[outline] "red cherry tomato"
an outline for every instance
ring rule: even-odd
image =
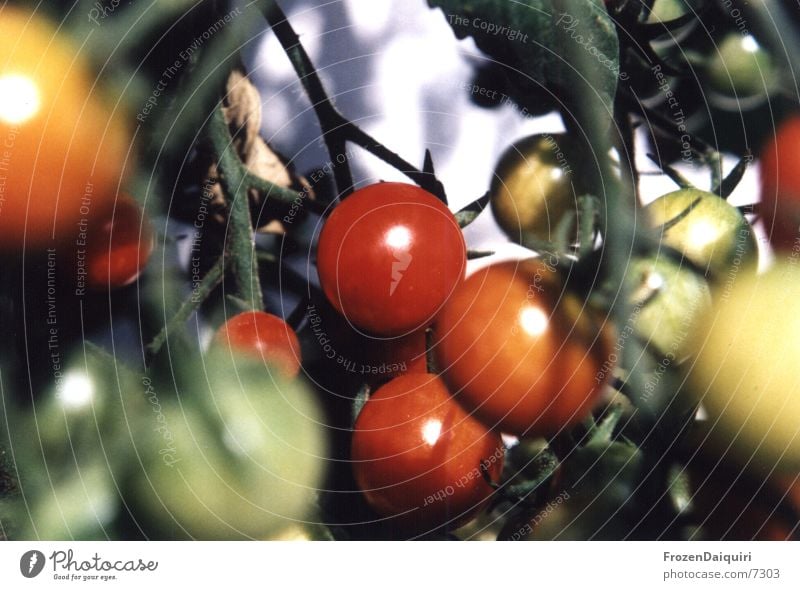
[[[504,449],[500,436],[488,429],[453,400],[441,379],[432,374],[409,374],[392,380],[372,395],[363,408],[355,424],[352,446],[353,467],[356,480],[371,507],[381,515],[393,517],[391,522],[403,531],[420,534],[446,526],[453,530],[468,521],[485,506],[493,491],[484,478],[481,465],[493,481],[497,481],[502,470]]]
[[[556,269],[536,260],[496,264],[475,273],[460,286],[444,307],[437,321],[437,339],[435,353],[444,376],[459,401],[476,412],[490,427],[519,436],[549,435],[582,419],[590,410],[609,371],[610,331],[599,323],[594,313],[584,306],[576,296],[566,292],[561,278]]]
[[[397,336],[426,327],[464,275],[466,264],[466,253],[464,240],[454,216],[444,204],[431,194],[416,186],[400,183],[380,183],[358,190],[336,207],[322,229],[318,249],[318,269],[321,285],[330,302],[357,327],[370,333],[388,336]]]
[[[260,311],[247,311],[239,314],[229,319],[218,331],[215,336],[215,344],[226,350],[230,350],[256,358],[276,367],[287,377],[294,377],[298,375],[301,361],[301,349],[299,341],[293,329],[279,317]]]
[[[800,246],[800,152],[797,147],[800,143],[800,116],[794,116],[781,124],[774,138],[769,141],[762,151],[760,167],[761,183],[761,200],[760,209],[770,241],[775,248],[781,250],[789,250]]]
[[[153,250],[154,240],[152,226],[136,201],[126,194],[118,198],[112,210],[105,211],[102,215],[89,219],[85,251],[86,284],[91,288],[98,290],[120,288],[133,283],[139,276],[146,265]],[[80,265],[80,251],[78,257]]]
[[[5,3],[0,10],[0,38],[3,44],[3,55],[0,59],[0,249],[4,250],[41,247],[52,239],[63,240],[73,237],[75,225],[83,215],[82,209],[102,208],[117,191],[125,166],[131,136],[111,102],[95,88],[95,76],[70,42],[46,20]]]

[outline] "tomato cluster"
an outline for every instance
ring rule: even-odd
[[[247,154],[254,133],[237,133],[238,100],[229,95],[204,140],[187,147],[203,176],[175,184],[190,193],[204,180],[201,222],[210,217],[206,193],[221,192],[215,216],[237,230],[202,241],[217,263],[199,298],[185,301],[147,346],[144,373],[127,369],[57,326],[55,262],[47,259],[48,316],[42,318],[51,362],[43,390],[18,414],[4,402],[0,423],[24,425],[1,434],[19,453],[16,483],[28,493],[10,501],[27,535],[102,537],[126,507],[142,533],[167,538],[288,538],[325,507],[324,486],[357,486],[359,524],[392,537],[435,538],[475,522],[486,512],[501,539],[625,538],[655,522],[650,513],[676,521],[691,517],[691,538],[788,538],[795,523],[774,518],[775,495],[798,485],[775,483],[800,471],[800,388],[793,344],[800,329],[800,276],[794,263],[800,248],[800,116],[789,117],[762,151],[760,216],[779,259],[767,273],[756,274],[759,252],[748,210],[726,202],[744,162],[725,180],[712,173],[712,193],[692,187],[675,170],[663,169],[682,186],[641,208],[630,202],[632,217],[645,220],[625,245],[599,227],[622,206],[602,196],[617,183],[598,185],[600,167],[616,164],[624,181],[638,181],[626,138],[619,142],[617,163],[589,149],[602,143],[581,120],[564,119],[569,132],[531,135],[509,145],[495,167],[488,194],[454,216],[443,199],[409,183],[373,183],[340,200],[324,221],[315,250],[319,289],[311,281],[304,323],[263,312],[242,284],[296,268],[270,250],[279,242],[254,232],[284,231],[287,257],[313,244],[312,224],[322,202],[288,165],[274,200]],[[155,229],[139,202],[124,193],[132,138],[120,109],[102,92],[85,60],[56,28],[16,7],[0,7],[0,35],[6,53],[0,63],[0,252],[33,254],[23,271],[33,273],[52,245],[68,253],[76,300],[85,288],[103,293],[135,284],[155,251]],[[659,101],[669,109],[681,154],[717,156],[703,146],[684,92],[686,80],[673,79],[679,41],[698,29],[690,0],[660,0],[641,7],[630,2],[605,2],[646,51],[646,79],[620,89],[613,106],[621,129],[644,122]],[[715,110],[769,108],[783,81],[776,59],[750,35],[726,30],[708,60],[686,51]],[[178,349],[158,357],[163,335],[233,283],[239,292],[228,300],[239,308],[215,332],[206,357]],[[556,256],[492,263],[468,274],[468,253],[461,226],[488,203],[496,224],[512,242]],[[313,332],[323,356],[357,375],[354,390],[336,384],[323,412],[310,388],[318,368],[302,349],[296,328]],[[251,212],[278,200],[293,213],[269,228],[234,213],[246,193]],[[616,253],[630,247],[626,268],[606,272],[603,249]],[[636,71],[634,47],[622,44],[619,65],[627,75]],[[0,292],[2,319],[17,312],[17,292]],[[627,91],[656,87],[659,95],[637,98],[640,115],[631,111]],[[330,338],[356,343],[360,371]],[[602,310],[631,309],[627,324],[613,326]],[[141,335],[153,327],[152,299],[138,318]],[[350,121],[336,141],[365,144]],[[34,392],[39,382],[29,369],[17,389]],[[227,265],[255,246],[258,263]],[[351,471],[330,478],[324,467],[327,458]],[[323,331],[315,303],[337,317]],[[25,345],[40,343],[25,312]],[[241,152],[227,163],[220,142]],[[327,525],[304,528],[315,539]],[[228,194],[238,175],[243,194]],[[695,493],[692,499],[675,491],[682,484]],[[59,355],[81,347],[79,359]],[[294,212],[309,206],[293,227]],[[177,396],[159,395],[173,385]]]
[[[318,250],[320,284],[334,306],[358,328],[388,337],[398,355],[410,349],[425,350],[424,329],[430,324],[432,348],[428,351],[442,375],[429,374],[421,361],[377,390],[367,401],[355,422],[351,453],[356,480],[371,507],[402,531],[419,534],[443,527],[453,529],[472,518],[485,505],[502,470],[504,452],[499,432],[531,437],[554,434],[587,416],[606,378],[597,376],[609,355],[611,330],[569,290],[558,269],[536,260],[496,264],[464,280],[465,250],[462,236],[454,217],[438,199],[419,188],[396,183],[379,183],[356,192],[335,209],[322,230]]]

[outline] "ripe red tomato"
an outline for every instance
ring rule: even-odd
[[[794,116],[781,124],[774,138],[769,141],[762,151],[760,168],[761,182],[761,202],[760,209],[767,233],[773,246],[780,250],[790,250],[800,243],[800,153],[797,147],[800,143],[800,116]]]
[[[226,350],[251,356],[276,367],[287,377],[295,377],[299,373],[301,361],[301,347],[295,331],[279,317],[260,311],[247,311],[239,314],[229,319],[217,332],[214,339],[215,344]]]
[[[3,41],[3,56],[0,60],[0,250],[38,248],[52,239],[60,240],[72,236],[75,225],[82,216],[81,208],[102,208],[116,194],[124,169],[131,136],[113,109],[113,103],[94,89],[95,77],[70,43],[49,23],[39,17],[6,5],[0,9],[0,37]]]
[[[610,329],[599,322],[596,313],[585,307],[575,295],[565,291],[563,282],[556,269],[535,259],[525,261],[500,263],[481,270],[467,279],[445,305],[436,323],[437,338],[435,353],[444,376],[459,401],[476,412],[487,425],[517,436],[549,435],[582,419],[591,408],[610,369]]]
[[[152,226],[136,201],[130,196],[124,195],[118,198],[113,208],[94,218],[88,219],[85,255],[86,285],[97,290],[120,288],[131,284],[138,278],[148,261],[154,247],[154,239]],[[80,251],[78,257],[80,266]]]
[[[352,445],[353,468],[356,480],[371,507],[381,515],[393,517],[391,523],[408,533],[424,533],[446,526],[453,530],[468,521],[485,506],[492,492],[482,473],[482,464],[492,481],[497,481],[502,471],[504,448],[500,436],[488,429],[453,400],[441,379],[433,374],[409,374],[392,380],[372,395],[363,408],[355,424]]]
[[[426,327],[464,275],[466,264],[465,242],[454,216],[444,204],[431,194],[416,186],[393,182],[374,184],[357,191],[337,206],[323,227],[318,246],[318,269],[321,285],[330,302],[358,328],[377,335],[398,336]]]

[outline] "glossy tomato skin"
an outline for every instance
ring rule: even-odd
[[[385,336],[398,336],[426,327],[464,275],[466,264],[466,250],[464,240],[454,216],[444,204],[431,194],[413,185],[389,182],[370,185],[353,193],[335,208],[322,229],[318,247],[318,271],[322,288],[330,301],[353,325],[369,333]]]
[[[54,238],[58,241],[74,237],[74,226],[83,215],[82,208],[99,209],[112,200],[122,178],[131,136],[113,109],[113,104],[95,88],[95,77],[71,43],[48,22],[21,9],[4,6],[0,11],[0,37],[3,41],[4,54],[0,62],[0,153],[3,181],[0,185],[0,250],[17,250],[42,247]]]
[[[89,220],[85,251],[86,284],[94,290],[104,290],[120,288],[132,284],[145,268],[154,248],[154,236],[151,223],[135,200],[127,195],[122,195],[116,201],[113,207]],[[78,255],[80,261],[80,251]]]
[[[709,61],[707,74],[711,89],[725,97],[733,100],[730,105],[748,103],[747,99],[759,98],[764,99],[773,91],[776,81],[776,69],[770,53],[759,45],[753,35],[743,35],[738,32],[730,32],[721,40]]]
[[[568,212],[578,216],[578,197],[587,190],[584,173],[576,168],[583,159],[578,144],[566,134],[536,134],[516,142],[505,151],[496,167],[490,189],[491,208],[495,219],[503,231],[514,241],[520,241],[523,233],[529,233],[540,239],[553,240],[555,231]],[[573,233],[577,231],[576,224]]]
[[[239,314],[229,319],[215,334],[214,344],[224,350],[247,355],[277,367],[285,377],[296,377],[300,371],[301,357],[301,347],[295,331],[279,317],[262,311],[247,311]]]
[[[480,472],[482,463],[492,481],[497,481],[502,471],[504,448],[500,435],[489,430],[454,401],[441,379],[433,374],[409,374],[392,380],[373,394],[363,408],[355,424],[352,442],[352,457],[355,479],[371,507],[381,515],[391,517],[390,523],[408,534],[422,534],[445,526],[452,530],[468,521],[485,506],[493,491]]]
[[[566,291],[558,270],[535,259],[525,261],[499,263],[476,272],[463,283],[442,310],[436,324],[437,335],[435,352],[439,367],[457,399],[475,412],[489,426],[517,436],[550,435],[581,420],[591,409],[609,372],[603,369],[611,357],[612,331],[574,295]]]
[[[712,292],[706,280],[687,265],[676,261],[663,249],[658,255],[644,258],[632,258],[629,263],[626,280],[630,295],[631,315],[628,325],[632,327],[639,338],[649,349],[670,363],[680,364],[697,352],[695,334],[696,326],[712,309]]]
[[[764,221],[766,232],[773,247],[779,250],[790,250],[800,247],[800,152],[797,147],[800,143],[800,116],[793,116],[781,124],[774,138],[769,141],[762,151],[760,166],[761,198],[760,211]]]
[[[730,272],[742,273],[756,270],[758,259],[758,245],[752,228],[742,213],[727,201],[709,192],[688,188],[669,193],[658,198],[645,208],[651,224],[661,230],[661,242],[681,253],[695,265],[704,271],[709,279],[725,280]]]

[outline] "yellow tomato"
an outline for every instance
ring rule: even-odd
[[[780,471],[798,472],[800,467],[800,349],[800,268],[796,259],[793,264],[785,262],[776,266],[764,275],[740,278],[729,293],[719,299],[713,312],[708,314],[695,333],[695,342],[698,353],[690,375],[690,389],[708,413],[709,441],[715,449],[725,452],[742,465],[768,473],[774,466]]]

